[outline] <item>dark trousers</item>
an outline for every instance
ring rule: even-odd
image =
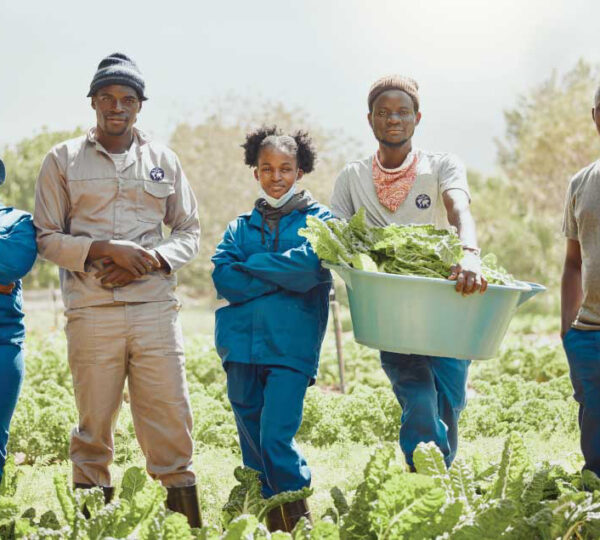
[[[0,345],[0,479],[1,479],[7,456],[7,446],[10,422],[15,409],[23,378],[24,368],[24,357],[22,348],[16,345]]]
[[[401,426],[399,437],[400,446],[409,465],[413,466],[413,453],[418,443],[433,441],[443,453],[447,467],[451,464],[456,455],[458,444],[458,422],[460,414],[466,404],[466,383],[470,361],[446,358],[417,355],[409,355],[380,351],[382,366],[390,381],[394,392],[402,408]]]
[[[570,375],[574,390],[574,398],[579,404],[579,423],[581,434],[580,438],[582,451],[585,461],[585,467],[600,476],[600,331],[584,331],[572,328],[564,335],[563,344],[568,359],[570,370]]]
[[[303,399],[310,381],[309,377],[293,369],[281,366],[267,365],[255,365],[232,362],[226,364],[228,395],[236,420],[244,465],[258,471],[263,485],[263,496],[268,497],[283,491],[294,491],[310,486],[311,474],[306,462],[294,439],[302,420]]]

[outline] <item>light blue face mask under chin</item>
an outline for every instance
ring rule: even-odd
[[[264,198],[271,207],[275,208],[279,208],[286,204],[293,196],[296,192],[296,186],[297,184],[295,180],[294,183],[287,192],[280,197],[281,198],[276,198],[268,195],[259,183],[259,198]]]

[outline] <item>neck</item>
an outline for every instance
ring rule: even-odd
[[[401,166],[412,149],[412,143],[410,139],[400,146],[394,147],[388,146],[380,142],[379,145],[379,159],[382,166],[387,169],[394,169]]]
[[[105,148],[107,152],[115,154],[126,152],[130,147],[133,141],[133,131],[131,130],[121,135],[111,135],[104,133],[102,129],[98,126],[96,130],[96,140]]]

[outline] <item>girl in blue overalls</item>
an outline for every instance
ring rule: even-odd
[[[298,490],[311,484],[310,469],[293,439],[301,424],[303,403],[307,387],[313,383],[317,373],[319,354],[327,323],[331,274],[324,269],[306,239],[298,235],[298,230],[306,226],[307,216],[313,216],[325,220],[333,216],[327,208],[313,200],[309,193],[297,190],[297,182],[313,169],[315,155],[310,138],[300,131],[293,136],[283,135],[274,127],[261,129],[249,134],[244,145],[246,164],[254,169],[254,176],[259,185],[259,197],[252,211],[241,215],[229,224],[212,260],[215,266],[212,276],[218,295],[228,300],[230,304],[216,311],[215,342],[227,374],[228,395],[236,418],[244,465],[258,471],[263,485],[263,496],[268,497],[280,492]],[[304,500],[283,505],[268,513],[267,524],[270,530],[290,531],[302,516],[311,518]]]
[[[30,214],[4,206],[0,201],[0,480],[2,476],[7,454],[6,450],[10,423],[16,404],[23,376],[23,351],[24,331],[22,305],[21,283],[20,279],[30,270],[35,260],[36,252],[35,234]],[[4,163],[0,159],[0,185],[4,183],[5,177]]]

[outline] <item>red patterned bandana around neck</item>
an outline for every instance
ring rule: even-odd
[[[387,169],[383,168],[379,160],[378,152],[375,153],[372,162],[372,171],[373,179],[378,199],[381,204],[392,212],[395,212],[400,205],[404,202],[412,188],[417,175],[418,153],[412,150],[406,158],[403,164],[398,169]]]

